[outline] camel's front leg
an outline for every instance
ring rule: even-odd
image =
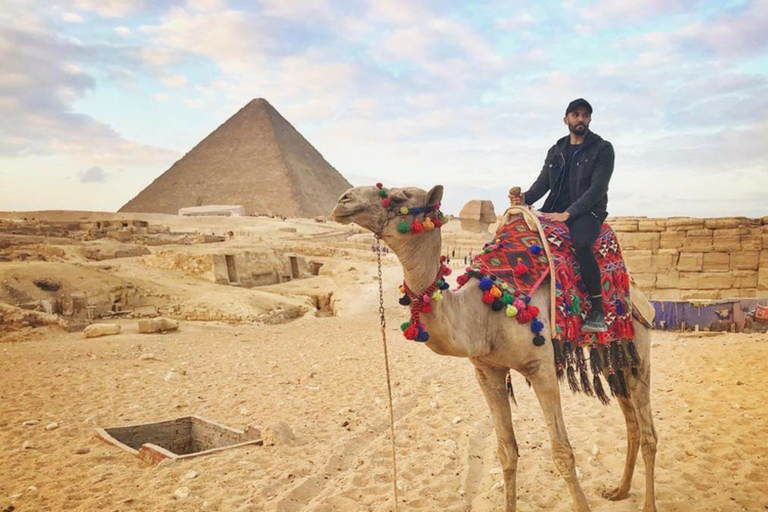
[[[555,367],[551,364],[542,364],[536,372],[528,377],[538,397],[549,430],[554,461],[557,468],[565,480],[575,505],[577,512],[590,512],[590,507],[582,490],[575,471],[575,459],[572,448],[569,442],[563,418],[560,399],[560,391],[555,372]]]
[[[511,411],[509,399],[505,383],[506,376],[509,370],[496,368],[476,363],[476,376],[490,409],[496,433],[498,446],[498,454],[502,467],[504,480],[506,504],[505,511],[512,512],[516,511],[516,473],[519,454],[511,418]]]

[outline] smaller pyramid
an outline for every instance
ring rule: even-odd
[[[118,211],[175,214],[182,208],[219,204],[242,205],[248,214],[271,214],[289,217],[313,217],[328,214],[334,207],[338,197],[352,185],[268,102],[260,98],[250,102],[204,139],[170,168]]]

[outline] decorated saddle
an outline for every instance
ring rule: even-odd
[[[521,323],[531,323],[534,345],[542,345],[545,341],[541,333],[543,325],[538,319],[539,309],[530,304],[530,298],[544,282],[549,283],[553,307],[551,313],[552,339],[558,376],[567,379],[571,390],[597,396],[604,404],[609,401],[602,384],[601,373],[606,371],[611,392],[614,396],[629,396],[624,371],[631,371],[637,376],[640,361],[634,342],[633,309],[630,297],[630,280],[615,233],[606,223],[593,246],[601,273],[603,300],[608,331],[604,333],[584,333],[581,328],[591,306],[572,245],[568,228],[562,223],[535,217],[532,213],[513,209],[504,216],[495,236],[474,259],[472,265],[457,280],[460,286],[467,286],[474,278],[483,292],[483,301],[495,311],[504,312]],[[589,349],[589,359],[584,355]]]

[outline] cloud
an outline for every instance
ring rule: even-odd
[[[108,175],[101,167],[91,167],[84,171],[78,173],[78,178],[81,183],[106,183]]]
[[[187,77],[182,75],[171,75],[173,76],[162,77],[161,81],[166,87],[173,88],[178,88],[182,87],[186,85],[188,81]]]
[[[116,33],[122,37],[130,37],[132,34],[131,29],[127,27],[123,26],[119,26],[114,28],[115,33]]]
[[[68,12],[64,12],[61,16],[62,21],[69,23],[80,24],[84,22],[84,18],[80,15],[76,13]]]
[[[100,15],[106,17],[124,17],[139,12],[144,4],[144,0],[74,0],[74,6],[81,10],[95,12]]]

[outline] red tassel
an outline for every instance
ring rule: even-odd
[[[423,226],[419,220],[417,219],[416,218],[411,226],[411,232],[415,234],[417,234],[423,232]]]
[[[382,200],[382,206],[387,207],[390,205],[390,199],[386,198]]]
[[[519,323],[523,324],[529,322],[531,319],[530,312],[526,309],[519,311],[515,318],[517,319]]]
[[[383,184],[381,183],[376,183],[376,188],[381,189],[383,188]]]
[[[487,304],[491,304],[494,302],[495,298],[491,295],[490,291],[486,291],[483,295],[482,298],[483,302]]]
[[[422,307],[422,308],[421,312],[427,314],[432,313],[433,309],[431,303],[424,303]]]
[[[528,309],[529,314],[530,312],[532,318],[537,318],[540,312],[539,308],[535,306],[529,305],[527,309]]]
[[[418,334],[418,330],[412,323],[403,333],[405,338],[409,340],[414,340]]]
[[[452,274],[452,270],[451,268],[447,266],[443,266],[442,269],[442,275],[447,276],[451,275]]]
[[[528,273],[528,267],[519,260],[518,261],[513,270],[515,276],[520,276],[525,274]]]
[[[469,276],[465,274],[461,274],[463,275],[458,276],[456,280],[457,280],[457,284],[460,286],[464,286],[469,279]]]
[[[438,215],[435,215],[433,219],[433,222],[436,228],[440,228],[443,224],[444,223],[440,220]]]

